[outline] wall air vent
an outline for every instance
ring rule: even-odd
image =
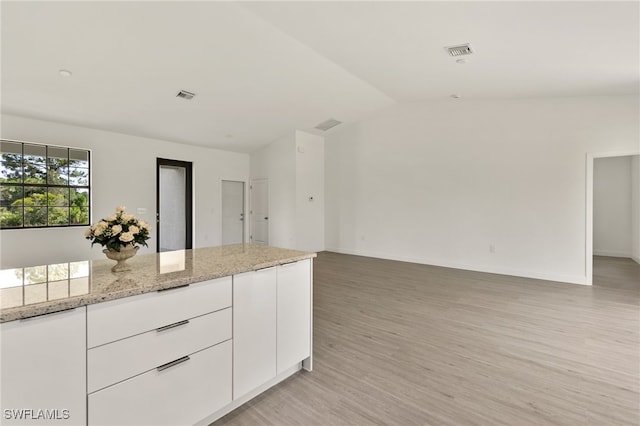
[[[177,93],[176,97],[182,98],[188,100],[192,100],[195,95],[196,94],[185,90],[182,90]]]
[[[342,122],[341,122],[335,119],[331,118],[315,126],[315,128],[324,131],[326,131],[342,123]]]
[[[474,52],[473,51],[468,43],[463,45],[451,46],[445,47],[446,52],[447,51],[450,56],[455,57],[463,56],[472,54]]]

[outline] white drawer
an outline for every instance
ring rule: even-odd
[[[87,306],[87,343],[90,348],[152,330],[167,325],[229,307],[232,302],[232,277],[225,277],[219,279],[196,283],[189,286],[158,292],[149,293]]]
[[[88,394],[157,367],[187,354],[192,353],[230,339],[232,335],[232,308],[227,308],[223,310],[173,324],[163,329],[154,330],[90,349],[87,356],[88,380]]]
[[[149,425],[192,425],[231,402],[231,381],[232,345],[230,340],[191,355],[190,359],[161,371],[155,369],[141,375],[89,395],[88,400],[88,424],[93,426],[104,425],[134,425],[138,426]]]

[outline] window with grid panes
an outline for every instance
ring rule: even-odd
[[[5,140],[0,140],[0,225],[1,229],[73,226],[89,225],[90,221],[90,154],[88,150]]]

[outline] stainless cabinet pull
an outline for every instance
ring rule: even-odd
[[[297,264],[298,262],[299,261],[294,261],[292,262],[284,263],[279,265],[279,266],[284,267],[289,267]]]
[[[255,272],[260,272],[270,270],[275,268],[275,266],[269,266],[271,267],[267,267],[256,269]]]
[[[190,360],[190,356],[185,356],[183,357],[175,360],[157,367],[157,371],[162,371],[172,367]]]
[[[184,320],[165,326],[161,327],[156,329],[157,332],[161,332],[164,331],[177,327],[184,325],[189,324],[189,320]]]
[[[157,292],[161,292],[173,290],[187,287],[191,284],[183,284],[178,286],[169,288],[165,288],[157,290]]]
[[[27,321],[33,319],[39,318],[44,316],[51,315],[59,314],[75,310],[76,308],[66,308],[68,309],[64,309],[45,313],[24,318],[18,319],[21,321]]]

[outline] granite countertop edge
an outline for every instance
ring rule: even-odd
[[[22,320],[74,309],[90,305],[124,298],[178,287],[253,271],[273,267],[284,264],[317,257],[317,253],[304,253],[293,256],[289,256],[276,260],[238,267],[214,271],[194,276],[170,278],[170,274],[163,280],[152,285],[96,294],[88,294],[34,304],[8,308],[0,310],[0,323]]]

